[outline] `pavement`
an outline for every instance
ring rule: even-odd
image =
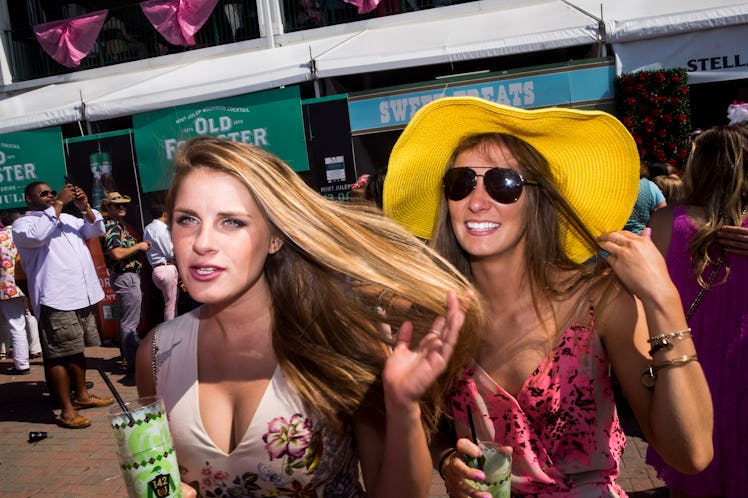
[[[93,422],[89,428],[73,430],[62,428],[55,424],[59,410],[50,398],[46,388],[41,360],[32,360],[31,375],[13,376],[8,373],[12,366],[12,360],[0,360],[0,496],[8,498],[40,497],[44,498],[126,497],[127,493],[119,470],[112,437],[106,415],[108,408],[87,409],[81,412]],[[632,498],[658,497],[665,498],[667,494],[663,482],[657,479],[655,471],[643,462],[647,446],[630,414],[622,408],[622,422],[629,441],[623,456],[621,476],[619,482]],[[117,345],[87,348],[87,379],[95,384],[90,393],[102,395],[111,394],[98,368],[106,375],[122,399],[129,400],[137,397],[134,381],[123,372]],[[448,498],[438,474],[434,473],[430,498]],[[47,437],[36,442],[28,442],[30,432],[47,432]]]

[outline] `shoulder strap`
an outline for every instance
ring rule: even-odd
[[[151,360],[152,366],[152,373],[154,389],[156,388],[157,382],[157,365],[156,358],[158,351],[157,340],[157,336],[159,328],[157,326],[153,331],[152,337],[151,352],[152,356]]]

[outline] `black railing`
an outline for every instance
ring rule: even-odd
[[[34,34],[31,26],[17,27],[4,33],[10,57],[9,63],[13,82],[17,82],[59,75],[85,69],[97,68],[176,53],[260,38],[257,5],[255,0],[219,0],[215,10],[196,35],[196,46],[178,46],[168,43],[147,20],[138,3],[127,4],[109,9],[106,21],[92,50],[80,63],[79,67],[71,68],[59,64],[43,51]],[[355,6],[342,0],[283,0],[281,4],[285,33],[434,8],[450,4],[463,3],[476,0],[382,0],[374,11],[360,15]]]

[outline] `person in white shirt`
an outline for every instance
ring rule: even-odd
[[[58,424],[66,428],[82,428],[91,425],[91,420],[79,414],[76,410],[111,405],[114,398],[93,396],[86,388],[86,359],[84,353],[86,341],[99,337],[88,332],[96,330],[93,306],[105,297],[85,240],[104,235],[104,226],[101,214],[89,206],[87,196],[83,190],[67,183],[59,194],[43,182],[31,182],[25,189],[25,199],[29,209],[24,216],[15,221],[12,228],[13,238],[27,276],[29,295],[35,315],[39,318],[40,333],[46,373],[50,391],[61,405]],[[82,219],[61,211],[71,202],[81,211]],[[71,399],[70,388],[72,384],[76,398]]]
[[[178,291],[178,272],[174,260],[172,239],[166,224],[166,213],[162,204],[152,206],[151,211],[153,221],[147,225],[144,231],[144,241],[150,242],[150,247],[146,254],[148,261],[152,268],[152,280],[163,296],[165,305],[164,312],[164,322],[173,319],[176,315]]]

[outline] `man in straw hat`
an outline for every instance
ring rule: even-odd
[[[46,377],[50,392],[61,406],[58,422],[62,427],[74,429],[88,427],[92,422],[76,410],[111,405],[114,398],[90,395],[86,385],[86,359],[84,353],[87,340],[99,341],[93,306],[104,297],[86,241],[100,236],[105,232],[101,214],[89,206],[87,196],[82,189],[67,183],[58,194],[46,182],[32,182],[25,187],[25,199],[29,209],[26,214],[13,222],[13,237],[27,276],[29,294],[34,313],[38,317]],[[80,211],[82,218],[62,212],[63,208],[71,203]],[[71,386],[76,396],[71,400]]]
[[[140,253],[150,249],[150,243],[138,241],[127,229],[124,222],[127,208],[131,201],[131,197],[115,192],[108,192],[102,200],[102,208],[108,213],[104,220],[106,231],[102,246],[109,272],[110,284],[116,295],[119,311],[119,332],[120,348],[124,365],[128,373],[134,373],[135,357],[139,341],[137,330],[141,317],[142,294],[140,276],[142,264],[139,260]]]
[[[705,467],[712,457],[710,395],[686,323],[678,293],[669,278],[664,261],[648,237],[621,231],[637,196],[639,157],[632,137],[617,119],[603,112],[562,109],[522,110],[471,97],[454,97],[435,101],[418,110],[392,150],[384,188],[384,211],[416,235],[426,240],[474,282],[488,311],[480,348],[452,385],[451,399],[457,437],[436,461],[451,497],[482,496],[465,479],[482,480],[486,475],[468,468],[461,457],[481,455],[477,441],[495,441],[512,453],[512,494],[520,495],[625,496],[616,480],[625,440],[616,412],[607,365],[612,366],[649,442],[674,466],[693,473]],[[592,258],[603,249],[609,256]]]

